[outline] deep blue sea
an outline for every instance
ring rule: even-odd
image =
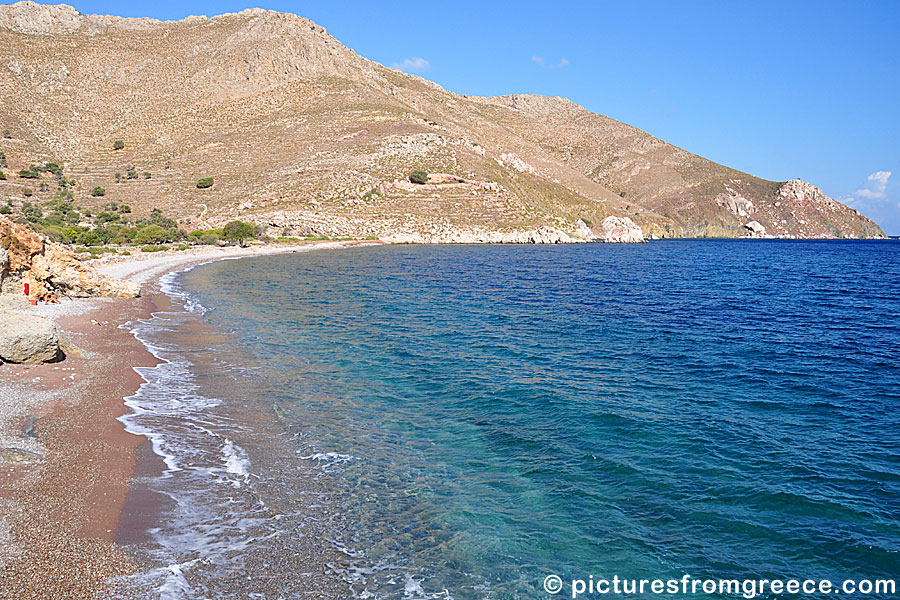
[[[726,240],[551,246],[385,246],[325,250],[210,263],[165,280],[174,305],[134,329],[166,363],[142,372],[148,382],[131,403],[130,429],[147,434],[168,465],[163,475],[146,475],[142,484],[166,500],[161,524],[141,550],[159,565],[141,583],[163,598],[547,598],[543,578],[699,578],[900,579],[900,242]],[[635,594],[631,598],[724,597]]]

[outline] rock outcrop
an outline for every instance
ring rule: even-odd
[[[55,325],[49,320],[43,317],[22,312],[0,312],[0,359],[5,362],[16,363],[37,364],[56,361],[62,358],[59,345],[59,338]]]
[[[637,225],[628,217],[609,216],[602,221],[601,226],[601,232],[597,239],[602,239],[607,242],[624,243],[637,243],[644,242],[644,236],[641,228]]]
[[[761,237],[766,236],[766,228],[757,221],[751,221],[743,226],[749,231],[748,236],[751,237]]]
[[[137,297],[141,289],[136,283],[114,279],[102,274],[82,262],[68,248],[47,240],[24,225],[13,222],[0,216],[0,247],[4,251],[0,256],[0,293],[22,295],[25,283],[29,283],[30,295],[34,296],[51,291],[63,296],[76,297]]]

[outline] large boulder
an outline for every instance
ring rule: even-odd
[[[5,362],[16,363],[37,364],[56,361],[62,358],[59,346],[59,338],[55,325],[49,320],[38,315],[32,315],[21,312],[0,312],[0,359]]]
[[[758,222],[754,220],[747,223],[743,226],[749,231],[748,236],[751,237],[763,237],[767,235],[766,229],[763,225]]]
[[[598,237],[608,242],[627,243],[637,243],[644,242],[644,236],[641,228],[628,217],[609,216],[603,220],[600,227],[601,231]]]

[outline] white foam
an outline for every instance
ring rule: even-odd
[[[226,441],[222,451],[225,459],[225,466],[227,472],[237,476],[245,483],[249,480],[250,466],[251,466],[249,458],[245,450],[235,444],[230,439]],[[234,485],[239,488],[240,480],[235,480]]]

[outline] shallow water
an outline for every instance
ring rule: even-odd
[[[142,551],[161,567],[130,583],[167,598],[300,597],[435,598],[544,598],[544,576],[650,578],[857,578],[896,577],[900,566],[900,244],[887,242],[673,241],[642,245],[373,247],[254,258],[203,265],[167,282],[169,291],[193,310],[167,312],[136,326],[136,334],[170,362],[142,373],[150,381],[131,402],[137,413],[125,419],[130,429],[148,433],[169,465],[166,474],[143,483],[169,499],[162,524]]]

